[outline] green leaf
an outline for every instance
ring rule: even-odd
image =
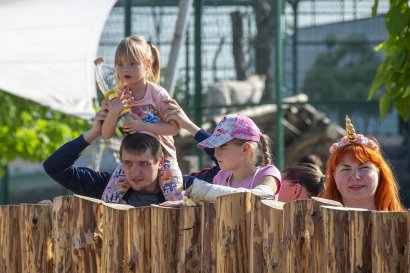
[[[396,97],[393,101],[393,104],[402,118],[406,121],[410,120],[409,119],[409,115],[410,107],[409,109],[410,103],[410,98],[404,99],[400,97]]]
[[[380,51],[384,49],[384,43],[385,42],[381,43],[374,47],[375,52],[376,51]]]
[[[410,95],[410,86],[407,86],[405,89],[405,90],[402,95],[401,97],[404,99],[409,97]]]
[[[395,5],[390,8],[390,9],[385,16],[386,27],[390,35],[394,36],[398,36],[403,30],[406,25],[407,25],[408,17],[408,10],[407,10],[403,12],[402,7],[403,6]]]
[[[384,73],[385,66],[386,65],[382,64],[378,67],[377,72],[375,78],[371,86],[369,94],[367,99],[370,100],[375,96],[377,92],[385,81],[385,78],[383,77]]]
[[[379,105],[379,109],[381,117],[383,118],[387,113],[388,112],[391,101],[391,97],[390,93],[386,92],[388,93],[383,94],[380,98]]]

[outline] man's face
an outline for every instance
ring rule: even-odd
[[[158,176],[158,170],[160,165],[160,161],[157,162],[152,154],[151,150],[147,149],[144,153],[139,155],[137,154],[130,153],[125,150],[122,151],[122,162],[126,178],[130,185],[133,190],[138,191],[142,190],[151,192],[155,192],[159,191]]]

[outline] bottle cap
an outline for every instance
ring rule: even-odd
[[[100,57],[94,60],[94,64],[96,65],[102,62],[103,62],[103,58]]]

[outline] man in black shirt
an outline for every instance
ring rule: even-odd
[[[78,159],[85,148],[89,146],[91,142],[101,136],[101,131],[102,123],[108,114],[103,103],[103,107],[95,116],[92,128],[82,135],[75,139],[66,143],[54,152],[43,164],[44,169],[48,175],[60,184],[74,193],[95,198],[100,199],[107,185],[112,174],[111,172],[97,172],[91,169],[84,167],[74,167],[74,163]],[[158,180],[158,170],[162,151],[158,140],[149,135],[141,133],[137,133],[125,137],[121,144],[120,153],[121,160],[124,167],[125,176],[131,185],[131,189],[123,196],[122,200],[126,203],[137,207],[161,203],[165,201],[164,197],[159,187]],[[214,175],[219,171],[219,165],[215,167],[196,172],[184,177],[184,189],[189,186],[194,178],[202,179],[211,183]],[[209,133],[204,130],[198,128],[194,133],[194,138],[198,141],[202,141],[208,137]],[[179,118],[172,111],[172,117],[179,121]],[[213,158],[213,149],[207,153]],[[178,109],[177,113],[183,113],[182,109]]]

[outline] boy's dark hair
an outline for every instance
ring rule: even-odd
[[[299,163],[291,166],[286,167],[282,172],[282,179],[285,179],[292,183],[299,183],[309,192],[311,196],[317,196],[324,190],[325,178],[323,174],[316,165],[308,163]]]
[[[163,154],[162,152],[162,148],[159,141],[154,137],[147,134],[141,133],[137,133],[133,134],[129,134],[125,136],[121,143],[120,149],[119,154],[120,152],[120,159],[124,150],[130,153],[140,155],[144,153],[149,149],[157,162]]]

